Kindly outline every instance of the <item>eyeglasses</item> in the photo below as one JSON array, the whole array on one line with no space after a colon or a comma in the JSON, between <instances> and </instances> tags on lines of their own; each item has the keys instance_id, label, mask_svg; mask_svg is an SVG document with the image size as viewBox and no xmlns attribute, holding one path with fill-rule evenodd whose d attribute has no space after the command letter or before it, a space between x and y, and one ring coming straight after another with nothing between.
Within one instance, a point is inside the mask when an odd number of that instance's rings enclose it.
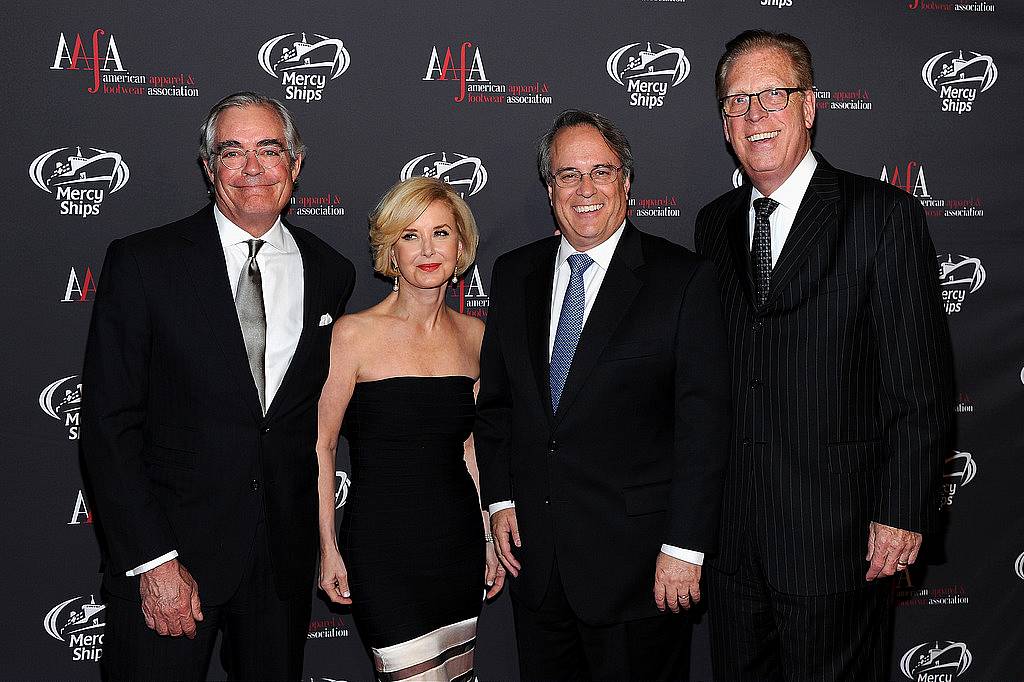
<instances>
[{"instance_id":1,"label":"eyeglasses","mask_svg":"<svg viewBox=\"0 0 1024 682\"><path fill-rule=\"evenodd\" d=\"M253 154L259 164L265 169L276 167L281 161L285 154L290 152L290 149L272 145L249 150L245 150L235 147L230 147L219 152L216 156L226 169L235 170L242 169L246 165L249 152Z\"/></svg>"},{"instance_id":2,"label":"eyeglasses","mask_svg":"<svg viewBox=\"0 0 1024 682\"><path fill-rule=\"evenodd\" d=\"M599 185L605 185L613 183L618 179L622 166L597 165L590 172L584 173L575 169L566 169L558 171L553 177L556 185L563 188L571 188L579 186L585 176L589 176L594 184Z\"/></svg>"},{"instance_id":3,"label":"eyeglasses","mask_svg":"<svg viewBox=\"0 0 1024 682\"><path fill-rule=\"evenodd\" d=\"M738 117L746 115L754 98L758 100L761 107L767 112L773 112L785 109L788 105L791 94L807 90L811 88L797 87L777 87L768 89L755 93L742 93L725 96L719 100L723 114L728 117Z\"/></svg>"}]
</instances>

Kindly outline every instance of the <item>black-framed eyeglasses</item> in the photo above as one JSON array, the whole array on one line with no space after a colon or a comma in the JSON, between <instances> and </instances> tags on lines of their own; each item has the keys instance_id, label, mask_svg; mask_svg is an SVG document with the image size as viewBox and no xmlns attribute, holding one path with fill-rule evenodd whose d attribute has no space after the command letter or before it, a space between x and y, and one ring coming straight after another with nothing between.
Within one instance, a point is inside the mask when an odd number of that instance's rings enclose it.
<instances>
[{"instance_id":1,"label":"black-framed eyeglasses","mask_svg":"<svg viewBox=\"0 0 1024 682\"><path fill-rule=\"evenodd\" d=\"M563 188L573 188L578 186L582 183L583 177L589 176L594 184L599 185L604 185L613 183L618 179L622 166L597 165L589 172L585 173L575 169L564 169L554 173L553 178L556 185Z\"/></svg>"},{"instance_id":2,"label":"black-framed eyeglasses","mask_svg":"<svg viewBox=\"0 0 1024 682\"><path fill-rule=\"evenodd\" d=\"M755 97L763 109L768 112L780 111L788 106L790 97L793 93L811 90L811 88L801 87L774 87L754 93L740 93L726 96L719 100L723 114L728 117L737 117L744 116L749 110L752 101Z\"/></svg>"},{"instance_id":3,"label":"black-framed eyeglasses","mask_svg":"<svg viewBox=\"0 0 1024 682\"><path fill-rule=\"evenodd\" d=\"M247 158L250 152L254 155L258 163L265 169L269 169L278 166L285 155L291 151L289 148L284 148L277 145L270 145L247 150L235 147L227 147L215 155L224 167L234 171L243 168L247 162Z\"/></svg>"}]
</instances>

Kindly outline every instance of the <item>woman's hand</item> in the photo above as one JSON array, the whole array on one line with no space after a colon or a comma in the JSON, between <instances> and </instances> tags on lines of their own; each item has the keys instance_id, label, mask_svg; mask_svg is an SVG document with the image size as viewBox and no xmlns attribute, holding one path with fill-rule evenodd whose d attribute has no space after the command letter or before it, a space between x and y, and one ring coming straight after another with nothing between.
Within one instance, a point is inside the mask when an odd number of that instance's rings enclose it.
<instances>
[{"instance_id":1,"label":"woman's hand","mask_svg":"<svg viewBox=\"0 0 1024 682\"><path fill-rule=\"evenodd\" d=\"M348 583L347 570L341 555L337 550L321 552L319 586L331 601L337 604L344 605L352 604Z\"/></svg>"},{"instance_id":2,"label":"woman's hand","mask_svg":"<svg viewBox=\"0 0 1024 682\"><path fill-rule=\"evenodd\" d=\"M500 592L504 584L506 573L505 569L498 560L494 549L494 545L493 541L486 542L485 583L488 587L485 597L487 599L492 599Z\"/></svg>"}]
</instances>

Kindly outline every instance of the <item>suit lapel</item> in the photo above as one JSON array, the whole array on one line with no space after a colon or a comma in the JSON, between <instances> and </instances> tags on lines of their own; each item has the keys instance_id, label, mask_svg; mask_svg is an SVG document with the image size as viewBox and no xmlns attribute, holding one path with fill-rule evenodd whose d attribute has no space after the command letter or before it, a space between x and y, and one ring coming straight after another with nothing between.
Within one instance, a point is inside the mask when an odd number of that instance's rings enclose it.
<instances>
[{"instance_id":1,"label":"suit lapel","mask_svg":"<svg viewBox=\"0 0 1024 682\"><path fill-rule=\"evenodd\" d=\"M301 231L291 226L287 226L297 245L302 259L303 275L303 324L298 343L280 386L267 410L267 419L272 418L286 399L292 386L296 381L304 360L311 350L312 338L319 325L319 313L325 310L323 301L322 280L323 270L319 255L308 242Z\"/></svg>"},{"instance_id":2,"label":"suit lapel","mask_svg":"<svg viewBox=\"0 0 1024 682\"><path fill-rule=\"evenodd\" d=\"M836 171L822 157L818 156L818 164L799 207L789 234L775 266L772 271L768 299L765 306L769 306L779 297L791 278L798 272L819 239L830 233L834 233L838 225L837 207L839 198L838 177Z\"/></svg>"},{"instance_id":3,"label":"suit lapel","mask_svg":"<svg viewBox=\"0 0 1024 682\"><path fill-rule=\"evenodd\" d=\"M181 231L182 247L179 256L195 289L196 297L210 324L210 328L225 357L226 365L238 385L239 393L257 421L262 420L263 416L258 394L251 372L232 294L222 245L220 241L211 206L193 216L194 220Z\"/></svg>"},{"instance_id":4,"label":"suit lapel","mask_svg":"<svg viewBox=\"0 0 1024 682\"><path fill-rule=\"evenodd\" d=\"M750 256L750 243L748 223L748 216L751 190L748 185L743 192L739 192L736 201L727 214L725 228L729 244L729 248L738 281L749 303L753 305L753 283Z\"/></svg>"},{"instance_id":5,"label":"suit lapel","mask_svg":"<svg viewBox=\"0 0 1024 682\"><path fill-rule=\"evenodd\" d=\"M560 420L571 406L615 330L626 313L643 284L634 271L644 264L639 233L628 221L612 258L596 299L582 331L559 403L559 409L555 416L556 421Z\"/></svg>"},{"instance_id":6,"label":"suit lapel","mask_svg":"<svg viewBox=\"0 0 1024 682\"><path fill-rule=\"evenodd\" d=\"M560 240L552 239L551 248L545 250L537 261L534 270L525 278L525 295L526 307L525 314L528 350L541 401L550 422L552 418L549 378L549 362L548 351L550 331L550 316L555 259Z\"/></svg>"}]
</instances>

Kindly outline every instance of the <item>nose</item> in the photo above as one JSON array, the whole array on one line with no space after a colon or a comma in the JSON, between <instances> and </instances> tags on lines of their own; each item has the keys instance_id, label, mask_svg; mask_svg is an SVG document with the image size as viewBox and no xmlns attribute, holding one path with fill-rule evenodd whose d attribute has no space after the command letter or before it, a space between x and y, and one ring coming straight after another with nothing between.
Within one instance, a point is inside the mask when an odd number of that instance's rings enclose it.
<instances>
[{"instance_id":1,"label":"nose","mask_svg":"<svg viewBox=\"0 0 1024 682\"><path fill-rule=\"evenodd\" d=\"M258 175L264 173L264 167L259 163L255 150L246 151L245 162L242 171L247 175Z\"/></svg>"},{"instance_id":2,"label":"nose","mask_svg":"<svg viewBox=\"0 0 1024 682\"><path fill-rule=\"evenodd\" d=\"M588 197L592 196L597 192L591 176L589 173L583 175L580 183L577 188L576 193L583 197Z\"/></svg>"},{"instance_id":3,"label":"nose","mask_svg":"<svg viewBox=\"0 0 1024 682\"><path fill-rule=\"evenodd\" d=\"M421 240L421 255L428 257L434 254L433 240L431 236L427 236L427 237Z\"/></svg>"},{"instance_id":4,"label":"nose","mask_svg":"<svg viewBox=\"0 0 1024 682\"><path fill-rule=\"evenodd\" d=\"M758 96L751 97L751 99L746 116L747 119L753 122L758 121L768 116L770 114L763 107Z\"/></svg>"}]
</instances>

